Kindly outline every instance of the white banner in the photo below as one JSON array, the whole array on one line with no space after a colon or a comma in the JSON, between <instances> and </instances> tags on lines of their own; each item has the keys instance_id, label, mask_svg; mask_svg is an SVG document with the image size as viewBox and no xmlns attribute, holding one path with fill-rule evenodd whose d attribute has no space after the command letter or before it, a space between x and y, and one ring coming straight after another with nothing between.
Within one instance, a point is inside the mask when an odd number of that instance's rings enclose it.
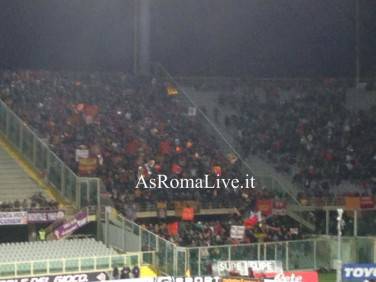
<instances>
[{"instance_id":1,"label":"white banner","mask_svg":"<svg viewBox=\"0 0 376 282\"><path fill-rule=\"evenodd\" d=\"M28 221L27 212L0 212L0 225L20 225L27 224Z\"/></svg>"},{"instance_id":2,"label":"white banner","mask_svg":"<svg viewBox=\"0 0 376 282\"><path fill-rule=\"evenodd\" d=\"M264 261L219 261L213 264L213 274L219 276L230 276L228 275L237 276L248 276L250 268L254 274L260 273L269 274L274 274L283 272L282 263L281 261L272 261L266 260Z\"/></svg>"},{"instance_id":3,"label":"white banner","mask_svg":"<svg viewBox=\"0 0 376 282\"><path fill-rule=\"evenodd\" d=\"M245 228L245 226L232 225L231 228L230 235L232 239L240 239L240 240L244 238Z\"/></svg>"},{"instance_id":4,"label":"white banner","mask_svg":"<svg viewBox=\"0 0 376 282\"><path fill-rule=\"evenodd\" d=\"M188 116L196 116L197 112L197 108L195 107L189 107L188 110Z\"/></svg>"},{"instance_id":5,"label":"white banner","mask_svg":"<svg viewBox=\"0 0 376 282\"><path fill-rule=\"evenodd\" d=\"M76 149L75 154L75 159L77 163L81 158L86 159L89 157L89 150L87 149Z\"/></svg>"}]
</instances>

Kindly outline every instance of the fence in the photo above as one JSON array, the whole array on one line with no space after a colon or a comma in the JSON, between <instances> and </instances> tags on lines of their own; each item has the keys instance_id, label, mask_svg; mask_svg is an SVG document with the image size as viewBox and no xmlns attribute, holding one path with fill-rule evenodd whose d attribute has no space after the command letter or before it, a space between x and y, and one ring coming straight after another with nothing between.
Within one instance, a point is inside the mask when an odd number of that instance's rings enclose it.
<instances>
[{"instance_id":1,"label":"fence","mask_svg":"<svg viewBox=\"0 0 376 282\"><path fill-rule=\"evenodd\" d=\"M134 235L139 240L137 244L139 251L155 252L155 265L163 274L183 276L188 268L192 275L209 275L213 264L217 261L222 260L278 260L282 262L284 269L288 270L305 269L319 269L321 268L332 269L336 268L334 263L337 258L337 238L334 236L324 236L303 240L232 245L201 247L180 247L160 237L140 226L128 220L116 213L111 213L107 217L109 223L119 226L123 230L120 232L122 238L128 237ZM343 237L342 242L342 258L343 262L351 262L372 263L376 261L376 255L375 251L376 243L376 237ZM109 245L114 245L119 246L119 243L112 241L113 237L109 236L105 242ZM127 247L124 243L120 248L127 252Z\"/></svg>"},{"instance_id":2,"label":"fence","mask_svg":"<svg viewBox=\"0 0 376 282\"><path fill-rule=\"evenodd\" d=\"M373 220L376 216L376 208L354 208L350 209L342 205L334 206L313 206L297 206L287 207L313 224L315 228L314 229L316 234L325 235L337 235L337 218L338 214L337 209L341 207L344 211L343 219L344 221L343 234L346 236L374 236L376 233L376 222Z\"/></svg>"},{"instance_id":3,"label":"fence","mask_svg":"<svg viewBox=\"0 0 376 282\"><path fill-rule=\"evenodd\" d=\"M337 244L336 238L330 237L325 238L279 242L259 243L238 245L187 248L188 260L189 267L192 275L209 275L213 264L217 261L238 260L276 260L281 261L285 270L308 269L334 269L335 267ZM342 258L343 262L375 262L375 255L373 250L376 242L375 238L357 238L353 237L349 238L342 238Z\"/></svg>"},{"instance_id":4,"label":"fence","mask_svg":"<svg viewBox=\"0 0 376 282\"><path fill-rule=\"evenodd\" d=\"M107 210L107 215L102 213L102 218L105 217L105 222L103 230L104 235L102 240L108 245L122 251L140 251L148 253L153 252L155 257L153 261L158 270L166 274L173 274L184 275L187 268L185 252L185 248L179 248L173 243L160 237L137 224L125 218L113 209L109 213ZM111 232L115 234L110 234Z\"/></svg>"},{"instance_id":5,"label":"fence","mask_svg":"<svg viewBox=\"0 0 376 282\"><path fill-rule=\"evenodd\" d=\"M57 274L66 273L76 273L100 271L107 271L111 270L115 267L122 267L125 265L133 266L134 265L140 265L145 263L150 264L154 264L154 254L151 252L147 252L143 253L120 255L85 257L64 258L56 259L39 260L23 262L1 263L0 266L0 278L3 279L16 277Z\"/></svg>"},{"instance_id":6,"label":"fence","mask_svg":"<svg viewBox=\"0 0 376 282\"><path fill-rule=\"evenodd\" d=\"M78 177L56 154L52 152L48 145L37 136L34 131L23 122L4 102L0 100L0 132L15 149L27 160L32 167L42 175L44 175L48 183L55 188L58 193L78 208L84 207L90 205L97 205L100 201L100 188L101 182L99 178Z\"/></svg>"}]
</instances>

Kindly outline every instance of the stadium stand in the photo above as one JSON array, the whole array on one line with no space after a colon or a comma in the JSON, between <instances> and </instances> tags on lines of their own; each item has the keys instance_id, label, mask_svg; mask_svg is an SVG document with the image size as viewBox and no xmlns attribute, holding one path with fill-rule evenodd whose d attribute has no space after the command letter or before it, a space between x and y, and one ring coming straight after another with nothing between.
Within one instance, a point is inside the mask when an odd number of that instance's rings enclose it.
<instances>
[{"instance_id":1,"label":"stadium stand","mask_svg":"<svg viewBox=\"0 0 376 282\"><path fill-rule=\"evenodd\" d=\"M231 189L220 192L206 189L195 193L183 190L155 191L151 193L145 189L133 189L137 182L137 175L149 176L154 173L162 173L172 177L202 177L204 173L215 177L213 166L219 166L221 175L231 177L239 174L238 163L233 164L218 150L212 137L208 136L200 124L183 114L187 110L167 95L163 83L147 81L122 74L94 74L59 72L4 72L1 81L1 98L25 121L44 138L65 163L81 175L100 176L119 209L124 211L129 203L136 204L138 210L154 208L157 201L166 201L171 204L176 200L199 200L207 205L216 206L244 206L250 191L243 191L243 195ZM76 150L86 151L88 155L85 161L77 161ZM231 204L226 200L231 197ZM38 107L38 112L33 111Z\"/></svg>"},{"instance_id":2,"label":"stadium stand","mask_svg":"<svg viewBox=\"0 0 376 282\"><path fill-rule=\"evenodd\" d=\"M180 215L174 218L154 220L152 224L144 224L145 229L131 221L126 220L110 209L104 213L101 229L104 242L126 252L130 245L135 248L129 251L148 251L149 253L135 254L139 266L143 262L154 264L164 273L178 273L183 276L187 268L195 274L211 274L210 270L214 262L220 259L268 259L283 260L293 268L299 269L314 268L324 265L330 268L333 258L328 256L323 263L317 261L316 248L328 250L328 244L334 245L334 241L316 239L294 240L304 238L301 226L284 216L265 217L261 223L255 220L256 203L258 199L278 200L282 197L261 186L253 191L206 191L198 193L172 191L150 192L134 188L137 176L143 175L147 177L163 172L171 177L199 177L206 173L213 175L218 174L227 177L238 177L241 173L237 160L233 163L216 144L205 128L185 114L186 108L179 104L174 97L167 96L165 83L130 77L123 74L96 74L53 72L4 72L0 81L0 96L44 141L67 164L80 176L99 176L103 181L117 209L127 216L127 210L140 211L156 210L158 202L167 202L167 208L173 207L175 201L193 200L208 208L236 207L232 215L209 219L181 220ZM98 266L97 261L101 261L106 271L114 266L127 265L125 255L118 255L119 261L114 263L110 252L107 258L82 259L82 256L97 256L100 251L79 242L76 249L82 245L95 251L91 253L81 252L73 268L64 266L65 259L60 257L56 272L77 271L78 264L92 270ZM232 239L230 228L234 226L245 227L247 221L252 221L252 227L245 229L242 239ZM19 265L2 265L4 278L15 275ZM36 257L28 257L28 269L36 269L32 261L40 256L46 259L44 252L36 251ZM50 263L44 262L43 273L50 271ZM75 254L69 251L63 256L74 260ZM56 169L55 174L59 176L63 170ZM213 114L219 118L221 114L217 111ZM54 242L53 251L60 242ZM171 232L171 223L175 231Z\"/></svg>"},{"instance_id":3,"label":"stadium stand","mask_svg":"<svg viewBox=\"0 0 376 282\"><path fill-rule=\"evenodd\" d=\"M225 115L223 121L227 127L234 127L238 132L238 140L245 156L254 155L264 159L278 171L290 175L292 181L302 188L300 195L321 196L327 196L335 194L355 193L365 195L373 195L376 188L376 181L372 178L375 174L376 152L375 144L376 136L376 127L374 115L375 106L365 110L355 111L346 108L346 93L348 86L344 82L333 80L324 80L301 83L269 83L250 85L241 90L235 95L222 95L218 101L220 106L225 108L230 104L236 109L231 116Z\"/></svg>"},{"instance_id":4,"label":"stadium stand","mask_svg":"<svg viewBox=\"0 0 376 282\"><path fill-rule=\"evenodd\" d=\"M192 87L185 87L187 93L193 96L195 100L230 139L234 136L234 143L246 160L255 165L263 166L265 162L270 169L264 169L275 175L280 174L297 186L301 198L316 196L321 197L356 193L370 196L375 188L375 145L375 103L370 103L364 108L352 107L348 102L359 98L346 80L327 79L307 80L241 80L227 81L227 85L216 81L210 84L199 83ZM216 105L209 102L214 100L218 101Z\"/></svg>"},{"instance_id":5,"label":"stadium stand","mask_svg":"<svg viewBox=\"0 0 376 282\"><path fill-rule=\"evenodd\" d=\"M179 189L158 189L151 192L146 189L134 189L138 176L152 177L158 174L165 174L171 178L203 178L204 174L209 174L212 181L217 175L226 178L240 178L243 174L240 163L235 156L229 157L224 154L199 120L190 118L186 113L187 108L166 92L165 84L156 80L146 80L119 73L81 73L34 71L2 72L1 87L1 98L45 140L64 162L81 175L100 176L111 195L116 207L125 214L135 206L135 211L155 209L157 201L167 202L167 208L174 208L174 202L181 200L192 200L207 208L226 207L238 207L239 214L236 222L242 222L242 217L248 217L249 211L255 209L256 198L272 198L276 196L263 189L246 189L241 191L234 189L206 189L198 191ZM210 244L221 242L225 240L211 240ZM202 237L198 229L190 229L199 233L194 236ZM77 158L77 151L81 151L81 158Z\"/></svg>"},{"instance_id":6,"label":"stadium stand","mask_svg":"<svg viewBox=\"0 0 376 282\"><path fill-rule=\"evenodd\" d=\"M196 178L208 174L213 178L217 175L227 178L236 178L243 174L236 157L231 159L223 153L200 120L191 118L186 112L188 106L180 104L173 94L169 96L163 81L143 79L120 73L86 73L32 71L2 72L0 82L1 98L46 141L62 160L81 176L100 176L110 194L116 208L127 216L129 211L155 210L158 202L167 202L167 208L174 208L174 201L193 200L208 208L223 207L238 207L237 214L233 215L232 220L235 224L241 224L247 219L250 211L255 211L256 199L280 199L281 195L271 194L265 186L257 189L237 191L233 189L186 191L178 189L160 190L134 189L138 176L142 175L147 178L157 174L165 174L171 178ZM246 157L249 153L267 156L271 164L277 164L277 169L283 172L287 164L294 166L302 163L296 155L300 147L286 146L291 149L288 154L277 155L279 146L272 137L266 144L262 145L263 130L270 130L269 135L279 137L282 133L274 132L273 122L279 128L285 127L276 120L283 120L279 114L286 112L286 107L295 107L286 102L268 101L270 108L263 108L263 102L257 102L257 96L250 95L245 99L241 91L234 100L227 95L219 97L219 106L230 107L236 113L229 117L222 114L217 108L213 110L214 121L222 120L226 128L231 126L237 130L240 144ZM151 230L165 238L181 244L194 246L239 243L239 241L232 242L229 237L229 228L232 224L204 222L202 227L197 220L191 225L179 221L178 235L172 236L166 232L167 221L156 225L147 225ZM281 218L275 218L279 220L268 219L261 228L248 232L244 242L288 240L298 237L295 230L300 227L290 220L281 224ZM339 104L338 97L344 97L343 92L346 88L341 85L326 87L320 84L307 86L307 93L318 93L316 102L312 104L318 106L324 95L328 95L327 105ZM310 188L301 191L301 195L305 196L321 192L320 187ZM247 132L254 127L246 127L253 114L259 119L253 123L256 127L254 132ZM303 87L287 91L287 96L294 100L294 94L304 91ZM270 91L271 95L264 95L263 100L275 96L268 86L262 86L264 94ZM250 136L256 136L254 143L246 138ZM250 108L255 108L260 112L256 114ZM294 125L298 126L298 120L293 120ZM311 109L308 113L313 113L316 109ZM290 131L289 138L294 136ZM300 111L305 114L305 108ZM322 133L320 128L316 131Z\"/></svg>"}]
</instances>

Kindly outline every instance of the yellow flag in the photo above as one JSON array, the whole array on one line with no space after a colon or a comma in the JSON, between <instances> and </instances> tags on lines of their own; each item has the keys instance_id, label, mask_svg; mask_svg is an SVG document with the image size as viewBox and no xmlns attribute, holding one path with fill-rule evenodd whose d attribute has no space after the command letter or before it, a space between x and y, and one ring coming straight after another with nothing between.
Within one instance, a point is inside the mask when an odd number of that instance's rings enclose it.
<instances>
[{"instance_id":1,"label":"yellow flag","mask_svg":"<svg viewBox=\"0 0 376 282\"><path fill-rule=\"evenodd\" d=\"M187 269L185 273L185 277L191 277L190 269Z\"/></svg>"},{"instance_id":2,"label":"yellow flag","mask_svg":"<svg viewBox=\"0 0 376 282\"><path fill-rule=\"evenodd\" d=\"M174 96L178 95L178 91L177 88L170 84L170 85L167 86L167 95L170 96Z\"/></svg>"}]
</instances>

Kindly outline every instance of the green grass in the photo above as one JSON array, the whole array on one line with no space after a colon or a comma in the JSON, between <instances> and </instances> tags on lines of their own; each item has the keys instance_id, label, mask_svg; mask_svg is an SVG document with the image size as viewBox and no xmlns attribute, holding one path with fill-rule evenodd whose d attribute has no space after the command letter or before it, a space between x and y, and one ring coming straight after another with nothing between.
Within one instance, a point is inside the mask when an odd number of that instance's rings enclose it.
<instances>
[{"instance_id":1,"label":"green grass","mask_svg":"<svg viewBox=\"0 0 376 282\"><path fill-rule=\"evenodd\" d=\"M335 282L336 280L336 273L334 272L330 273L319 273L319 282Z\"/></svg>"}]
</instances>

